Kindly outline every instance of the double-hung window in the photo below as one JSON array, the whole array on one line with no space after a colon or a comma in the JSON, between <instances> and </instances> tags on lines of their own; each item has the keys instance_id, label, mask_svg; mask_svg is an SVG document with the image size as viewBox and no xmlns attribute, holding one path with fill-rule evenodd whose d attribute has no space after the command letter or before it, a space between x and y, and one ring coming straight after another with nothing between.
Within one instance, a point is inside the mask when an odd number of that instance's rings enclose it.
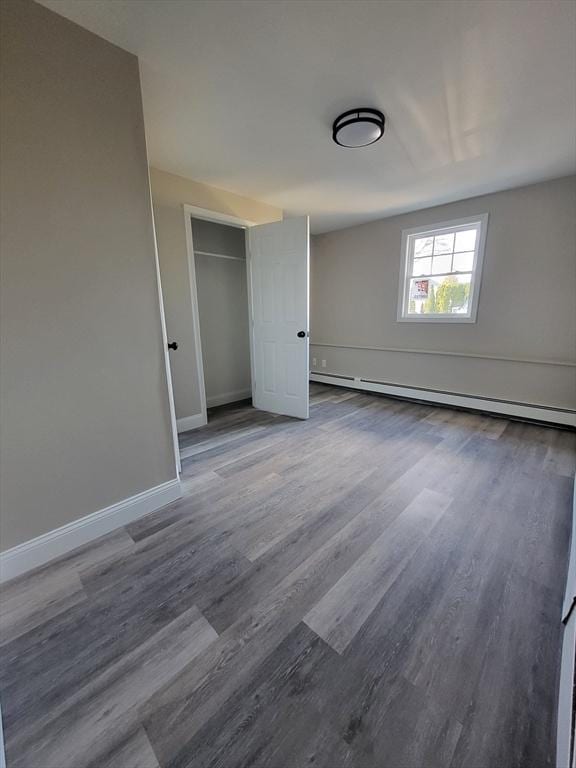
<instances>
[{"instance_id":1,"label":"double-hung window","mask_svg":"<svg viewBox=\"0 0 576 768\"><path fill-rule=\"evenodd\" d=\"M421 322L475 322L476 318L488 214L403 231L402 241L403 262L400 276L398 321Z\"/></svg>"}]
</instances>

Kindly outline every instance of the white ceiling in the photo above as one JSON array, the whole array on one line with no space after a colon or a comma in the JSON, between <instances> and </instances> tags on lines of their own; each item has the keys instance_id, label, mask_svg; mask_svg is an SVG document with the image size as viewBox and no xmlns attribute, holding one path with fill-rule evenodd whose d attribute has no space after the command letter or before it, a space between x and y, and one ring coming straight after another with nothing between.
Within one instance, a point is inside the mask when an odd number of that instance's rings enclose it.
<instances>
[{"instance_id":1,"label":"white ceiling","mask_svg":"<svg viewBox=\"0 0 576 768\"><path fill-rule=\"evenodd\" d=\"M576 169L576 2L567 0L42 0L43 4L140 57L146 127L151 165L273 204L290 214L309 213L313 231L321 232L417 208L571 173ZM340 111L358 106L374 106L383 110L387 119L385 138L373 146L356 150L340 148L331 141L331 123Z\"/></svg>"}]
</instances>

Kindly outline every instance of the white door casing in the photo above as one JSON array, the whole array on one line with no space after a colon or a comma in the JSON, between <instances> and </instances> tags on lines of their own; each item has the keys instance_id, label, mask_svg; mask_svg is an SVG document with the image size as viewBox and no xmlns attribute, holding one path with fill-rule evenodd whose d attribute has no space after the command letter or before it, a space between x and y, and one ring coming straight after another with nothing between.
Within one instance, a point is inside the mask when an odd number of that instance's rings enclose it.
<instances>
[{"instance_id":1,"label":"white door casing","mask_svg":"<svg viewBox=\"0 0 576 768\"><path fill-rule=\"evenodd\" d=\"M304 419L309 416L308 390L309 368L309 230L308 216L250 227L248 231L249 278L252 321L253 404L258 409Z\"/></svg>"}]
</instances>

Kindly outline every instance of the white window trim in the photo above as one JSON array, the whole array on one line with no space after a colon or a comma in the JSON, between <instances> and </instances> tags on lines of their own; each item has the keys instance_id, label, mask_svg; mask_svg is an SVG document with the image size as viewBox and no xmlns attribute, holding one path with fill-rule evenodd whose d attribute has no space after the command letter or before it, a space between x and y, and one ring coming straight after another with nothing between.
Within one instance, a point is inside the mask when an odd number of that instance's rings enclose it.
<instances>
[{"instance_id":1,"label":"white window trim","mask_svg":"<svg viewBox=\"0 0 576 768\"><path fill-rule=\"evenodd\" d=\"M402 260L400 274L397 313L397 321L411 323L476 323L482 273L488 218L488 213L439 223L402 230ZM451 314L419 315L408 316L404 308L408 306L408 291L409 287L408 272L410 266L409 251L410 238L436 234L444 229L452 229L458 227L465 227L471 225L480 225L480 236L476 242L472 272L472 284L469 313L465 315Z\"/></svg>"}]
</instances>

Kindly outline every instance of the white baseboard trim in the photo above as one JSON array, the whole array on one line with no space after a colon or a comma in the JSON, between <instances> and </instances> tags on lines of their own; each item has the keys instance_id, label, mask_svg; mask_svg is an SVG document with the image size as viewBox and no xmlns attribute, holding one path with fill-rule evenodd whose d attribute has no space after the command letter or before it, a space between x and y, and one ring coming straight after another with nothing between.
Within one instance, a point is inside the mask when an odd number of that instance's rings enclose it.
<instances>
[{"instance_id":1,"label":"white baseboard trim","mask_svg":"<svg viewBox=\"0 0 576 768\"><path fill-rule=\"evenodd\" d=\"M0 554L0 583L13 579L99 537L148 514L180 498L182 494L180 480L174 479L105 508L21 544Z\"/></svg>"},{"instance_id":2,"label":"white baseboard trim","mask_svg":"<svg viewBox=\"0 0 576 768\"><path fill-rule=\"evenodd\" d=\"M241 390L225 393L207 398L207 407L213 407L223 405L250 398L252 397L252 390L250 389Z\"/></svg>"},{"instance_id":3,"label":"white baseboard trim","mask_svg":"<svg viewBox=\"0 0 576 768\"><path fill-rule=\"evenodd\" d=\"M180 433L194 429L203 426L207 424L207 419L205 414L202 413L191 416L177 419L177 429L178 433Z\"/></svg>"},{"instance_id":4,"label":"white baseboard trim","mask_svg":"<svg viewBox=\"0 0 576 768\"><path fill-rule=\"evenodd\" d=\"M336 374L310 372L310 381L380 393L438 404L465 408L507 416L535 420L565 426L576 427L576 412L568 410L501 400L491 398L439 391L423 388L406 386L350 376L343 376Z\"/></svg>"}]
</instances>

